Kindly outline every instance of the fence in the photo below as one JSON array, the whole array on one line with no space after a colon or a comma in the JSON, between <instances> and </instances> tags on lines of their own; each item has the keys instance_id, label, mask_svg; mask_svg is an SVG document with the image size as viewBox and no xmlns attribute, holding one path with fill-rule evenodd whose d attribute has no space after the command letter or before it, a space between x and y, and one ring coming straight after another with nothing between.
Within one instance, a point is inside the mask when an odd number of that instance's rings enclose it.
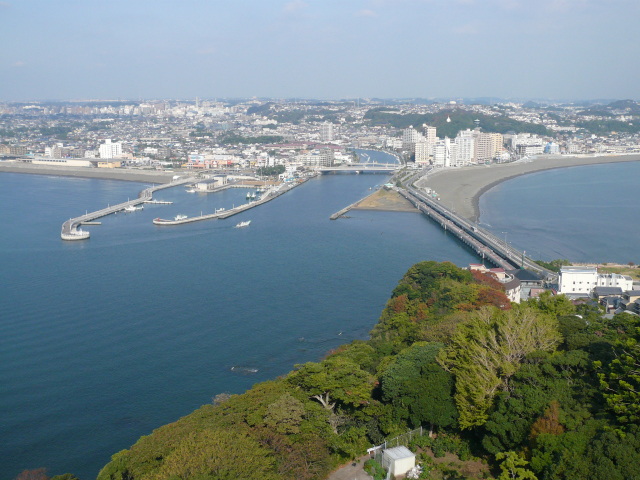
<instances>
[{"instance_id":1,"label":"fence","mask_svg":"<svg viewBox=\"0 0 640 480\"><path fill-rule=\"evenodd\" d=\"M403 445L409 445L412 440L417 437L423 435L423 426L417 428L390 440L385 441L383 444L368 449L368 453L387 471L387 480L390 480L390 462L384 458L383 451L389 448L394 448Z\"/></svg>"}]
</instances>

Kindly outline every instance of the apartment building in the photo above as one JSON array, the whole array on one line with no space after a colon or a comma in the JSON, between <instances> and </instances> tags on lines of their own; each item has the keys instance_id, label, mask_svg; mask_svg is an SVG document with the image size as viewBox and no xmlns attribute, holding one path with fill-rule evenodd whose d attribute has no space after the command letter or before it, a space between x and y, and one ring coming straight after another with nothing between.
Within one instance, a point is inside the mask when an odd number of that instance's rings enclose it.
<instances>
[{"instance_id":1,"label":"apartment building","mask_svg":"<svg viewBox=\"0 0 640 480\"><path fill-rule=\"evenodd\" d=\"M122 144L118 142L114 143L111 142L111 139L107 139L104 144L99 145L99 150L100 158L106 159L119 158L122 156Z\"/></svg>"}]
</instances>

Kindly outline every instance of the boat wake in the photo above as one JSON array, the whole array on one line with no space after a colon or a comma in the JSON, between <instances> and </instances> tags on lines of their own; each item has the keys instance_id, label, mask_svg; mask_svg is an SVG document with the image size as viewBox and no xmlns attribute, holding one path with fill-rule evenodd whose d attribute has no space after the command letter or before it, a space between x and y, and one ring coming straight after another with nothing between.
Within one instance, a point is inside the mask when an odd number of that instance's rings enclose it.
<instances>
[{"instance_id":1,"label":"boat wake","mask_svg":"<svg viewBox=\"0 0 640 480\"><path fill-rule=\"evenodd\" d=\"M244 375L248 375L257 373L259 370L256 368L237 366L232 366L230 370L235 373L238 373Z\"/></svg>"}]
</instances>

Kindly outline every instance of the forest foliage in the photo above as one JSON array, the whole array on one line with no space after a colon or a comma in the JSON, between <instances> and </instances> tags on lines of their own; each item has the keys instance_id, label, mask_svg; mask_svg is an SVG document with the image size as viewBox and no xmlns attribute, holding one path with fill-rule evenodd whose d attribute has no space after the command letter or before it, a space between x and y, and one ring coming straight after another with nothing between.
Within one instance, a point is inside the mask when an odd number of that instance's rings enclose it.
<instances>
[{"instance_id":1,"label":"forest foliage","mask_svg":"<svg viewBox=\"0 0 640 480\"><path fill-rule=\"evenodd\" d=\"M577 479L619 479L640 478L640 413L638 409L640 320L626 313L606 321L596 305L575 306L563 296L542 295L539 299L511 305L498 282L486 275L461 269L450 263L422 262L411 267L393 291L368 341L355 341L331 352L321 361L298 365L291 373L276 380L258 384L242 395L216 396L215 405L207 405L141 439L129 449L116 453L99 474L98 480L204 480L242 478L269 479L321 479L338 466L364 454L368 448L419 426L434 433L415 440L410 447L430 448L437 456L449 451L463 457L480 457L490 464L498 478Z\"/></svg>"}]
</instances>

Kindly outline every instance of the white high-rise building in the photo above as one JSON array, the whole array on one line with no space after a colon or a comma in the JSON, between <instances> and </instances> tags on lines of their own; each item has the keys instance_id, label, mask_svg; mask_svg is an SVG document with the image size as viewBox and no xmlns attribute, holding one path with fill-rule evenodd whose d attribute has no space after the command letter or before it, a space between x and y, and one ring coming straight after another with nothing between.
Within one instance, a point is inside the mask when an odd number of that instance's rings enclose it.
<instances>
[{"instance_id":1,"label":"white high-rise building","mask_svg":"<svg viewBox=\"0 0 640 480\"><path fill-rule=\"evenodd\" d=\"M106 159L119 158L122 156L122 145L120 142L112 143L110 139L106 139L104 144L101 144L99 147L100 158Z\"/></svg>"},{"instance_id":2,"label":"white high-rise building","mask_svg":"<svg viewBox=\"0 0 640 480\"><path fill-rule=\"evenodd\" d=\"M433 144L437 141L436 132L436 127L426 126L428 125L423 125L423 126L425 133L425 138L427 142L428 143Z\"/></svg>"},{"instance_id":3,"label":"white high-rise building","mask_svg":"<svg viewBox=\"0 0 640 480\"><path fill-rule=\"evenodd\" d=\"M333 125L330 123L326 122L321 125L320 129L320 133L321 141L324 142L332 141L333 139Z\"/></svg>"},{"instance_id":4,"label":"white high-rise building","mask_svg":"<svg viewBox=\"0 0 640 480\"><path fill-rule=\"evenodd\" d=\"M457 154L454 162L452 162L452 166L463 166L475 161L475 139L471 130L467 129L468 130L459 132L455 140L455 144L457 148Z\"/></svg>"},{"instance_id":5,"label":"white high-rise building","mask_svg":"<svg viewBox=\"0 0 640 480\"><path fill-rule=\"evenodd\" d=\"M433 157L435 166L446 167L457 165L457 145L447 137L442 140L440 140L433 144Z\"/></svg>"},{"instance_id":6,"label":"white high-rise building","mask_svg":"<svg viewBox=\"0 0 640 480\"><path fill-rule=\"evenodd\" d=\"M408 128L403 130L402 139L402 148L414 152L415 150L415 144L425 140L423 136L416 130L411 126Z\"/></svg>"}]
</instances>

